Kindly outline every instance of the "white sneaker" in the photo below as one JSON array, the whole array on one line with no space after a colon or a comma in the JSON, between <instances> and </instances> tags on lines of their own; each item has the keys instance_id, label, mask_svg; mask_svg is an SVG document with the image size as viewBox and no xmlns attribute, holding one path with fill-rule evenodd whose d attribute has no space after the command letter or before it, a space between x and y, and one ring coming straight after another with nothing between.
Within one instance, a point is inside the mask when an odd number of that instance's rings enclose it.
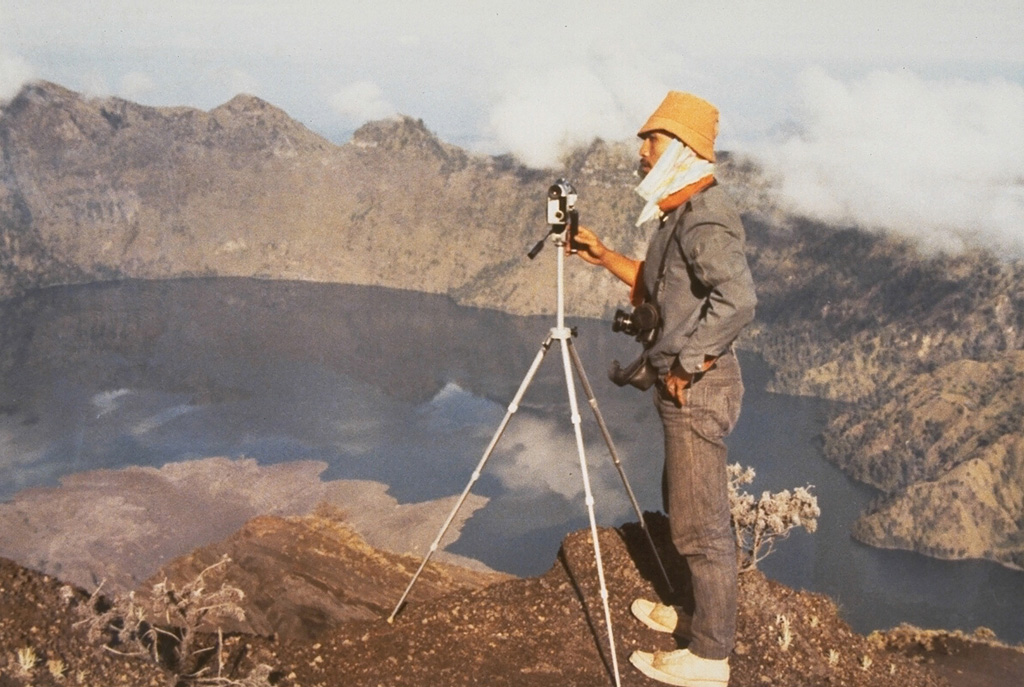
<instances>
[{"instance_id":1,"label":"white sneaker","mask_svg":"<svg viewBox=\"0 0 1024 687\"><path fill-rule=\"evenodd\" d=\"M630 656L630 662L646 676L659 682L680 687L724 687L728 685L730 672L727 659L716 660L700 658L685 649L666 652L659 651L652 653L636 651Z\"/></svg>"},{"instance_id":2,"label":"white sneaker","mask_svg":"<svg viewBox=\"0 0 1024 687\"><path fill-rule=\"evenodd\" d=\"M638 598L632 604L630 609L633 615L648 627L656 631L673 634L684 637L689 636L691 619L681 608L654 602L646 599Z\"/></svg>"}]
</instances>

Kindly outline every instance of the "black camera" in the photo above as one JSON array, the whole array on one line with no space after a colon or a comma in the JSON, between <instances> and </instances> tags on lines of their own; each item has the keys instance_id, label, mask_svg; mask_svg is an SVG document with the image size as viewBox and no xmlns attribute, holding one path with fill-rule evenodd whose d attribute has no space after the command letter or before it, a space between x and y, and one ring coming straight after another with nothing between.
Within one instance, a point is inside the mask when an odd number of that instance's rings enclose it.
<instances>
[{"instance_id":1,"label":"black camera","mask_svg":"<svg viewBox=\"0 0 1024 687\"><path fill-rule=\"evenodd\" d=\"M564 178L560 178L549 188L547 196L547 221L554 233L561 233L573 220L578 196L573 185Z\"/></svg>"},{"instance_id":2,"label":"black camera","mask_svg":"<svg viewBox=\"0 0 1024 687\"><path fill-rule=\"evenodd\" d=\"M577 195L576 190L570 182L563 178L559 178L548 190L546 210L547 221L550 226L548 236L554 236L556 242L568 243L571 252L575 253L579 247L576 241L579 223L578 213L576 209ZM528 256L531 260L535 258L546 242L542 239L529 251ZM568 236L565 235L568 228Z\"/></svg>"},{"instance_id":3,"label":"black camera","mask_svg":"<svg viewBox=\"0 0 1024 687\"><path fill-rule=\"evenodd\" d=\"M645 302L635 308L630 314L620 308L615 313L612 325L613 332L621 332L634 337L646 347L656 340L658 328L660 324L660 317L657 307L652 303Z\"/></svg>"}]
</instances>

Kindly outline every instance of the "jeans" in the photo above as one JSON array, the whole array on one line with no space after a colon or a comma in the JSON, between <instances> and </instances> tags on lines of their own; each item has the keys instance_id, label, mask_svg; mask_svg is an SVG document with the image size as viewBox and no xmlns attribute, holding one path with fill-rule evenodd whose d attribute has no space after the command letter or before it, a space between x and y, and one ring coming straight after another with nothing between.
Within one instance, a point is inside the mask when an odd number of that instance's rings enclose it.
<instances>
[{"instance_id":1,"label":"jeans","mask_svg":"<svg viewBox=\"0 0 1024 687\"><path fill-rule=\"evenodd\" d=\"M687 391L687 403L680 408L659 386L655 394L655 402L664 427L665 459L662 485L664 506L668 516L673 544L688 565L692 580L694 610L690 651L703 658L720 659L729 657L735 642L738 582L736 545L731 526L726 467L727 451L723 439L733 428L739 416L743 390L740 368L736 355L730 351L719 358L715 366L698 379Z\"/></svg>"}]
</instances>

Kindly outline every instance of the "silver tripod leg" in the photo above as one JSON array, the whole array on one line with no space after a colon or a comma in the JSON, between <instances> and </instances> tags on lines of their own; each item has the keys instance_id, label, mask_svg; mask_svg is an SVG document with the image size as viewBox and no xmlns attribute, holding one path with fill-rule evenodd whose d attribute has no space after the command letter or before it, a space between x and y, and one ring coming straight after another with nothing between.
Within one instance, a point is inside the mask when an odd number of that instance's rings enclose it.
<instances>
[{"instance_id":1,"label":"silver tripod leg","mask_svg":"<svg viewBox=\"0 0 1024 687\"><path fill-rule=\"evenodd\" d=\"M535 375L552 343L554 337L550 334L543 343L512 401L509 405L504 417L462 493L443 525L417 570L388 619L388 623L393 623L394 619L402 607L409 593L431 557L436 552L442 539L454 520L455 516L466 500L473 486L479 478L486 463L490 457L513 416L517 411L521 400Z\"/></svg>"},{"instance_id":2,"label":"silver tripod leg","mask_svg":"<svg viewBox=\"0 0 1024 687\"><path fill-rule=\"evenodd\" d=\"M609 646L616 687L621 685L610 610L608 590L606 586L594 508L595 500L592 493L585 454L581 423L570 361L570 350L571 330L564 328L553 330L552 335L560 340L563 363L570 406L571 420L573 425L585 494L585 502L587 507L598 575L599 584L609 642Z\"/></svg>"},{"instance_id":3,"label":"silver tripod leg","mask_svg":"<svg viewBox=\"0 0 1024 687\"><path fill-rule=\"evenodd\" d=\"M647 526L644 516L628 480L606 424L599 409L596 397L590 384L573 342L570 338L567 343L574 367L578 375L603 437L609 450L612 461L620 477L639 522L657 562L660 571L669 591L673 591L673 586Z\"/></svg>"},{"instance_id":4,"label":"silver tripod leg","mask_svg":"<svg viewBox=\"0 0 1024 687\"><path fill-rule=\"evenodd\" d=\"M605 581L592 494L584 448L580 417L574 384L570 352L586 389L592 407L596 413L607 443L612 448L610 437L599 414L593 395L571 343L572 331L564 325L564 263L566 240L564 226L562 232L551 232L557 251L557 322L542 345L491 441L485 451L472 476L389 618L391 624L403 606L410 591L443 538L481 473L512 417L517 411L522 398L554 340L560 341L565 376L588 513L611 657L616 687L621 685L609 604L609 596ZM640 511L613 449L613 457L639 516Z\"/></svg>"}]
</instances>

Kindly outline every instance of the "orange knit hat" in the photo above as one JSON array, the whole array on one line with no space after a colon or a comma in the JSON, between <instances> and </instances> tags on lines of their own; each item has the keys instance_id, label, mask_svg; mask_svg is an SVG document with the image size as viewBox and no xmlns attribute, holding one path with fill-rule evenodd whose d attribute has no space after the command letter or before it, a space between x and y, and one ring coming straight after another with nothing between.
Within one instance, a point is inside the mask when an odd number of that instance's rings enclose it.
<instances>
[{"instance_id":1,"label":"orange knit hat","mask_svg":"<svg viewBox=\"0 0 1024 687\"><path fill-rule=\"evenodd\" d=\"M718 110L710 103L692 94L676 91L670 91L664 100L637 133L641 137L650 132L657 130L665 131L678 138L700 156L711 162L715 162L714 143L718 130Z\"/></svg>"}]
</instances>

